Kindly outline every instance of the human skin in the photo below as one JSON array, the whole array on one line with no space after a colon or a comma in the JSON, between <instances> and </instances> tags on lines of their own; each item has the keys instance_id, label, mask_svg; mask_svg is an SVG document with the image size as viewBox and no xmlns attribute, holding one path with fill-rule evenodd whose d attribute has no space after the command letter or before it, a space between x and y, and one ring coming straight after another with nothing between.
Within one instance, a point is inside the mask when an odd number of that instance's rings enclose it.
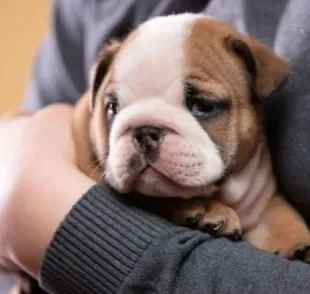
<instances>
[{"instance_id":1,"label":"human skin","mask_svg":"<svg viewBox=\"0 0 310 294\"><path fill-rule=\"evenodd\" d=\"M36 113L12 118L7 117L0 120L0 210L0 268L7 272L23 270L34 277L38 277L42 260L46 249L54 234L61 222L72 207L95 182L81 173L75 164L74 146L71 133L71 122L73 111L73 107L59 104L47 107Z\"/></svg>"}]
</instances>

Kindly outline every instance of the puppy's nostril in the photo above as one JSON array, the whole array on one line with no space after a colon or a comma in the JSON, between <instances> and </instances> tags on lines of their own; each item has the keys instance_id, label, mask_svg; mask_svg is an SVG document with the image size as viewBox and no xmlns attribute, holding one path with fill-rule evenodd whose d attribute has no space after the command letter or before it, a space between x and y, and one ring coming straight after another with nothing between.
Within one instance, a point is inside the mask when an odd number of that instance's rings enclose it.
<instances>
[{"instance_id":1,"label":"puppy's nostril","mask_svg":"<svg viewBox=\"0 0 310 294\"><path fill-rule=\"evenodd\" d=\"M155 132L153 133L151 133L150 136L152 139L152 140L157 141L161 140L160 139L160 134Z\"/></svg>"},{"instance_id":2,"label":"puppy's nostril","mask_svg":"<svg viewBox=\"0 0 310 294\"><path fill-rule=\"evenodd\" d=\"M143 135L140 133L136 133L134 137L135 140L140 144L141 144L143 139Z\"/></svg>"}]
</instances>

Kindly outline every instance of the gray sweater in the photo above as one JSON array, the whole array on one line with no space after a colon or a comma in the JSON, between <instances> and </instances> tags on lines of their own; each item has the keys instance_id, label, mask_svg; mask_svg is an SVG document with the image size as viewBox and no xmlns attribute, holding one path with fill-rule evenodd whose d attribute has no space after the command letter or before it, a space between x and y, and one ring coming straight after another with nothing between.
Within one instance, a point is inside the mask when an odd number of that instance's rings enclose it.
<instances>
[{"instance_id":1,"label":"gray sweater","mask_svg":"<svg viewBox=\"0 0 310 294\"><path fill-rule=\"evenodd\" d=\"M43 288L52 293L244 293L310 293L310 266L297 261L291 262L259 250L244 242L233 243L223 238L214 240L209 235L175 226L147 212L139 210L109 188L101 185L96 185L76 204L60 226L46 253L41 270L40 282ZM266 100L266 125L276 173L284 193L306 217L310 215L310 197L308 193L310 185L310 157L307 152L310 145L310 133L307 128L310 123L310 29L310 0L216 0L210 1L192 0L142 0L138 1L130 0L59 0L54 3L50 30L37 55L29 85L25 107L29 109L36 109L55 102L74 103L87 86L87 73L100 47L109 37L122 37L131 29L152 16L189 11L210 14L231 24L241 31L266 43L281 55L290 60L291 77L283 89Z\"/></svg>"}]
</instances>

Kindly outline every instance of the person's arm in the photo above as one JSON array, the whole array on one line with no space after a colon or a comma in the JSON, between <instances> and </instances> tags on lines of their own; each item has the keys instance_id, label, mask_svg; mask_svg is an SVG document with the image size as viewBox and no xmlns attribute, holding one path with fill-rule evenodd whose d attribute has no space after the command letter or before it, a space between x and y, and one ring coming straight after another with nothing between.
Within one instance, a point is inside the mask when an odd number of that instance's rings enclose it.
<instances>
[{"instance_id":1,"label":"person's arm","mask_svg":"<svg viewBox=\"0 0 310 294\"><path fill-rule=\"evenodd\" d=\"M73 111L72 107L60 105L46 107L34 114L24 115L14 118L0 119L0 219L0 270L13 271L23 270L33 276L37 276L44 252L59 224L72 206L95 182L83 174L76 166L73 140L71 127Z\"/></svg>"},{"instance_id":2,"label":"person's arm","mask_svg":"<svg viewBox=\"0 0 310 294\"><path fill-rule=\"evenodd\" d=\"M310 1L301 2L287 1L286 7L278 27L276 37L274 43L274 49L285 58L288 60L290 67L290 75L286 84L281 90L268 100L266 106L267 128L274 166L282 189L288 198L304 216L310 226L310 196L309 192L310 188L310 155L309 151L310 141L310 133L309 129L310 123L310 19Z\"/></svg>"},{"instance_id":3,"label":"person's arm","mask_svg":"<svg viewBox=\"0 0 310 294\"><path fill-rule=\"evenodd\" d=\"M157 217L129 205L124 198L103 185L96 185L87 192L66 217L54 237L46 253L41 270L40 280L43 288L53 293L60 293L65 289L70 293L192 293L310 293L310 266L297 261L289 262L281 257L263 252L244 242L234 243L224 238L214 239L207 234L175 226Z\"/></svg>"},{"instance_id":4,"label":"person's arm","mask_svg":"<svg viewBox=\"0 0 310 294\"><path fill-rule=\"evenodd\" d=\"M85 1L81 0L68 1L54 0L52 7L50 20L47 34L37 51L28 84L23 108L27 110L36 110L52 103L63 102L72 104L78 99L87 86L87 69L84 68L85 64L84 49L84 5Z\"/></svg>"}]
</instances>

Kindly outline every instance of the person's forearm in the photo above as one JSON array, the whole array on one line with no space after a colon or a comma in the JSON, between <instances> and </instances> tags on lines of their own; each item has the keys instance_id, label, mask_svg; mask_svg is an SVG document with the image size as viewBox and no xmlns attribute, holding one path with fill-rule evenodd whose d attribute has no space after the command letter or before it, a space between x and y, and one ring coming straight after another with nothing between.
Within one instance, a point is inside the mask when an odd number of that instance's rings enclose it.
<instances>
[{"instance_id":1,"label":"person's forearm","mask_svg":"<svg viewBox=\"0 0 310 294\"><path fill-rule=\"evenodd\" d=\"M64 289L76 293L135 293L139 292L148 293L233 293L310 293L310 266L297 262L289 262L280 257L262 252L245 243L233 243L225 239L212 239L209 235L175 226L157 217L130 206L121 198L105 186L96 185L79 202L63 222L47 251L41 271L41 283L46 290L59 293Z\"/></svg>"},{"instance_id":2,"label":"person's forearm","mask_svg":"<svg viewBox=\"0 0 310 294\"><path fill-rule=\"evenodd\" d=\"M12 271L22 270L35 277L37 276L42 260L45 251L60 223L78 200L95 182L84 174L76 167L71 125L72 121L73 108L66 105L52 105L32 115L15 118L8 118L0 121L0 136L3 141L0 145L0 159L1 163L0 170L1 177L0 192L0 266L3 270Z\"/></svg>"}]
</instances>

